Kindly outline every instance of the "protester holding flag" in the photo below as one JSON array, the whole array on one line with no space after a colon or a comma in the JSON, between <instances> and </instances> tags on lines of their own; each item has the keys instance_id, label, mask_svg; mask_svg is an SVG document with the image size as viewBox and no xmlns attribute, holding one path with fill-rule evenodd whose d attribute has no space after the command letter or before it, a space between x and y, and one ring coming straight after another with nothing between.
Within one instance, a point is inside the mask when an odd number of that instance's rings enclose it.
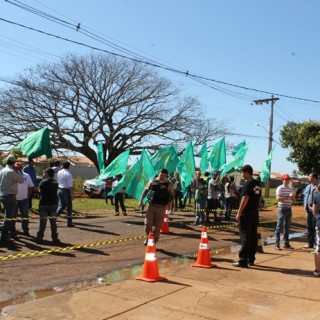
<instances>
[{"instance_id":1,"label":"protester holding flag","mask_svg":"<svg viewBox=\"0 0 320 320\"><path fill-rule=\"evenodd\" d=\"M148 194L148 200L149 204L144 222L146 235L153 230L155 242L159 241L160 232L164 219L165 211L169 204L174 198L174 191L172 183L168 179L168 173L167 169L162 168L157 178L151 179L145 188L142 194L139 202L139 206L140 210L142 209L145 196ZM147 245L148 238L146 239L143 245Z\"/></svg>"}]
</instances>

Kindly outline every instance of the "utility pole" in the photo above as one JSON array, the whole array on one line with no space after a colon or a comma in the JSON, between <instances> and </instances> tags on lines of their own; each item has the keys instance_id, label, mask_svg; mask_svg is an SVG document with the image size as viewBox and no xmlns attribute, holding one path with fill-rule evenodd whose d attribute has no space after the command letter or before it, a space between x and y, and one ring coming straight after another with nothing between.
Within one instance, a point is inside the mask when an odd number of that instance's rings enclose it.
<instances>
[{"instance_id":1,"label":"utility pole","mask_svg":"<svg viewBox=\"0 0 320 320\"><path fill-rule=\"evenodd\" d=\"M269 134L268 141L269 139L268 148L268 152L267 156L269 155L271 150L272 150L273 134L273 123L274 105L275 101L279 100L279 98L274 98L273 94L272 97L268 99L266 99L254 100L254 103L258 105L261 105L265 103L268 104L271 102L271 106L269 124ZM270 193L270 187L271 167L271 162L270 164L270 169L269 167L270 172L270 176L268 180L266 181L265 186L265 197L269 197Z\"/></svg>"}]
</instances>

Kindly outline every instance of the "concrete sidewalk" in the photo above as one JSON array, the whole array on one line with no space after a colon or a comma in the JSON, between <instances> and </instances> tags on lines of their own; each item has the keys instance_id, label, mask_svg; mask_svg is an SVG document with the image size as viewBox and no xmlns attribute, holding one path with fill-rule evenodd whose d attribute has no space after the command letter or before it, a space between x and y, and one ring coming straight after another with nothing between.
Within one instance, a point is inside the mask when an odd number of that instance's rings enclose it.
<instances>
[{"instance_id":1,"label":"concrete sidewalk","mask_svg":"<svg viewBox=\"0 0 320 320\"><path fill-rule=\"evenodd\" d=\"M208 269L190 267L193 261L187 260L181 264L177 263L166 268L160 268L160 275L167 277L167 281L150 283L133 279L122 281L106 286L93 287L75 292L67 292L4 308L1 319L49 319L88 319L92 320L107 319L205 319L309 319L320 319L320 279L311 275L314 268L314 257L310 250L303 250L304 243L291 241L294 250L286 250L276 251L272 245L264 247L265 254L258 254L255 266L245 269L239 269L232 266L232 261L237 259L237 253L231 253L214 256L212 260L219 267Z\"/></svg>"}]
</instances>

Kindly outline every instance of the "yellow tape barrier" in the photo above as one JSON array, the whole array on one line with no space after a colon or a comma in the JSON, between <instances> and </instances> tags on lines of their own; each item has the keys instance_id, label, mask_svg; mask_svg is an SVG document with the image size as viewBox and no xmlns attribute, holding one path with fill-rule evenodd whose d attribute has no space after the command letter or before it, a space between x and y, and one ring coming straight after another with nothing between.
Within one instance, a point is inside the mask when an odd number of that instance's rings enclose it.
<instances>
[{"instance_id":1,"label":"yellow tape barrier","mask_svg":"<svg viewBox=\"0 0 320 320\"><path fill-rule=\"evenodd\" d=\"M38 251L31 251L23 253L13 254L5 256L0 256L0 261L6 261L4 260L23 258L37 256L44 254L54 253L68 251L84 248L88 248L93 247L109 244L113 244L118 243L135 240L146 238L146 235L141 235L143 236L138 236L132 237L113 240L109 240L90 243L86 244L70 246L65 247L61 248L56 248Z\"/></svg>"}]
</instances>

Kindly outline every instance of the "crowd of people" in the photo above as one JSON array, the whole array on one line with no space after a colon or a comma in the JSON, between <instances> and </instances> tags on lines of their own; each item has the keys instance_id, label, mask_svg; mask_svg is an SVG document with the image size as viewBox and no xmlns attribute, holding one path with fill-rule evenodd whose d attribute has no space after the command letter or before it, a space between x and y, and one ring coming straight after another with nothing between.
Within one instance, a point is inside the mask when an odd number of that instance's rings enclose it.
<instances>
[{"instance_id":1,"label":"crowd of people","mask_svg":"<svg viewBox=\"0 0 320 320\"><path fill-rule=\"evenodd\" d=\"M172 175L164 168L146 185L138 205L142 211L147 197L148 206L145 217L144 228L147 235L153 230L155 243L159 240L160 232L166 210L170 213L176 210L185 208L187 200L191 205L191 199L194 198L195 221L191 224L200 226L210 224L213 217L213 222L220 222L221 218L218 211L222 211L226 221L230 221L231 213L236 209L235 219L239 224L239 231L241 247L239 254L239 260L233 263L234 266L245 268L254 264L258 241L259 208L262 196L262 186L259 179L253 179L253 170L250 165L246 165L240 169L245 182L240 195L233 176L220 178L219 170L210 175L207 171L203 175L199 172L188 187L186 195L183 194L181 179L177 172ZM48 219L51 227L51 238L54 244L59 242L56 218L66 209L67 227L75 227L72 218L72 203L74 198L73 177L70 168L70 162L66 161L61 166L59 161L53 162L45 171L42 179L38 186L33 160L29 159L25 168L13 155L9 155L6 160L6 166L0 170L0 198L4 212L4 220L0 237L1 241L11 243L19 238L16 227L16 218L19 211L21 218L21 228L24 235L30 238L28 213L32 206L32 200L34 193L39 193L39 229L35 238L38 243L43 241ZM309 183L304 191L304 208L306 212L307 238L306 248L315 248L315 265L314 276L320 276L320 186L318 182L318 174L314 172L309 175ZM283 182L276 190L276 197L278 204L277 222L275 230L275 250L281 250L280 241L280 236L283 232L284 249L293 249L289 240L290 227L292 219L292 206L295 202L295 194L290 176L286 174L281 177ZM114 196L108 196L109 191L116 187L122 176L118 176L106 182L106 203L110 200L115 209L115 216L119 215L119 205L123 215L127 215L124 200L125 188L121 188ZM143 244L147 245L148 238Z\"/></svg>"},{"instance_id":2,"label":"crowd of people","mask_svg":"<svg viewBox=\"0 0 320 320\"><path fill-rule=\"evenodd\" d=\"M70 162L64 162L60 168L60 161L52 162L49 167L45 170L42 181L38 184L33 159L28 159L28 164L24 167L13 155L9 155L6 159L6 166L0 170L0 200L3 206L4 214L4 220L0 236L2 242L12 243L19 239L19 237L16 226L18 212L21 216L21 228L24 236L31 237L29 230L29 210L33 208L32 201L34 193L39 193L39 230L35 238L35 242L42 243L44 236L48 219L51 227L51 238L54 243L60 243L58 236L56 219L66 208L67 214L67 227L74 227L72 220L73 182L72 174L70 171Z\"/></svg>"}]
</instances>

